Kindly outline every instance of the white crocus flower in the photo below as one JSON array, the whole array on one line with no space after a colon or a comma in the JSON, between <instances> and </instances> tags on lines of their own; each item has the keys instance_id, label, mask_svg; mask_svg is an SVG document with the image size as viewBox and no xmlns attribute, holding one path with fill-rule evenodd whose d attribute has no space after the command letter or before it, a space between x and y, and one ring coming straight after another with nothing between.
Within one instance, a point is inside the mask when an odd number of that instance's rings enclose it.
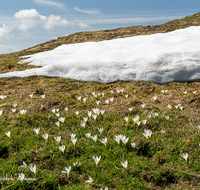
<instances>
[{"instance_id":1,"label":"white crocus flower","mask_svg":"<svg viewBox=\"0 0 200 190\"><path fill-rule=\"evenodd\" d=\"M85 124L88 120L88 117L84 117L83 119L85 122Z\"/></svg>"},{"instance_id":2,"label":"white crocus flower","mask_svg":"<svg viewBox=\"0 0 200 190\"><path fill-rule=\"evenodd\" d=\"M110 93L113 94L115 92L111 90Z\"/></svg>"},{"instance_id":3,"label":"white crocus flower","mask_svg":"<svg viewBox=\"0 0 200 190\"><path fill-rule=\"evenodd\" d=\"M124 136L123 135L121 139L124 144L126 144L128 142L129 138L127 138Z\"/></svg>"},{"instance_id":4,"label":"white crocus flower","mask_svg":"<svg viewBox=\"0 0 200 190\"><path fill-rule=\"evenodd\" d=\"M91 117L92 115L92 111L88 111L88 117Z\"/></svg>"},{"instance_id":5,"label":"white crocus flower","mask_svg":"<svg viewBox=\"0 0 200 190\"><path fill-rule=\"evenodd\" d=\"M127 109L130 111L134 110L133 109L133 107Z\"/></svg>"},{"instance_id":6,"label":"white crocus flower","mask_svg":"<svg viewBox=\"0 0 200 190\"><path fill-rule=\"evenodd\" d=\"M81 101L81 96L78 96L77 99Z\"/></svg>"},{"instance_id":7,"label":"white crocus flower","mask_svg":"<svg viewBox=\"0 0 200 190\"><path fill-rule=\"evenodd\" d=\"M32 98L33 98L33 94L28 95Z\"/></svg>"},{"instance_id":8,"label":"white crocus flower","mask_svg":"<svg viewBox=\"0 0 200 190\"><path fill-rule=\"evenodd\" d=\"M152 98L153 100L157 100L157 96L153 96Z\"/></svg>"},{"instance_id":9,"label":"white crocus flower","mask_svg":"<svg viewBox=\"0 0 200 190\"><path fill-rule=\"evenodd\" d=\"M61 140L61 136L57 136L59 137L54 137L55 141L56 140L59 144Z\"/></svg>"},{"instance_id":10,"label":"white crocus flower","mask_svg":"<svg viewBox=\"0 0 200 190\"><path fill-rule=\"evenodd\" d=\"M114 97L110 98L110 101L113 102L114 101Z\"/></svg>"},{"instance_id":11,"label":"white crocus flower","mask_svg":"<svg viewBox=\"0 0 200 190\"><path fill-rule=\"evenodd\" d=\"M104 101L107 102L105 103L109 104L109 100L108 99Z\"/></svg>"},{"instance_id":12,"label":"white crocus flower","mask_svg":"<svg viewBox=\"0 0 200 190\"><path fill-rule=\"evenodd\" d=\"M185 94L187 94L187 91L182 92Z\"/></svg>"},{"instance_id":13,"label":"white crocus flower","mask_svg":"<svg viewBox=\"0 0 200 190\"><path fill-rule=\"evenodd\" d=\"M19 173L19 178L18 176L17 180L23 181L25 176L22 172L20 175Z\"/></svg>"},{"instance_id":14,"label":"white crocus flower","mask_svg":"<svg viewBox=\"0 0 200 190\"><path fill-rule=\"evenodd\" d=\"M124 119L127 123L129 118L128 117L124 117Z\"/></svg>"},{"instance_id":15,"label":"white crocus flower","mask_svg":"<svg viewBox=\"0 0 200 190\"><path fill-rule=\"evenodd\" d=\"M99 105L100 101L96 101L96 104Z\"/></svg>"},{"instance_id":16,"label":"white crocus flower","mask_svg":"<svg viewBox=\"0 0 200 190\"><path fill-rule=\"evenodd\" d=\"M0 95L0 98L3 100L8 97L5 95Z\"/></svg>"},{"instance_id":17,"label":"white crocus flower","mask_svg":"<svg viewBox=\"0 0 200 190\"><path fill-rule=\"evenodd\" d=\"M141 122L139 121L138 121L135 123L139 126Z\"/></svg>"},{"instance_id":18,"label":"white crocus flower","mask_svg":"<svg viewBox=\"0 0 200 190\"><path fill-rule=\"evenodd\" d=\"M108 189L107 186L104 190L109 190ZM103 190L102 188L99 190Z\"/></svg>"},{"instance_id":19,"label":"white crocus flower","mask_svg":"<svg viewBox=\"0 0 200 190\"><path fill-rule=\"evenodd\" d=\"M13 103L12 105L13 107L17 107L18 104L17 103Z\"/></svg>"},{"instance_id":20,"label":"white crocus flower","mask_svg":"<svg viewBox=\"0 0 200 190\"><path fill-rule=\"evenodd\" d=\"M142 120L142 124L143 122L144 126L147 122L147 120Z\"/></svg>"},{"instance_id":21,"label":"white crocus flower","mask_svg":"<svg viewBox=\"0 0 200 190\"><path fill-rule=\"evenodd\" d=\"M3 113L3 110L0 110L0 117Z\"/></svg>"},{"instance_id":22,"label":"white crocus flower","mask_svg":"<svg viewBox=\"0 0 200 190\"><path fill-rule=\"evenodd\" d=\"M57 147L64 153L65 147L65 145L63 145L61 146Z\"/></svg>"},{"instance_id":23,"label":"white crocus flower","mask_svg":"<svg viewBox=\"0 0 200 190\"><path fill-rule=\"evenodd\" d=\"M151 118L151 114L150 113L147 117L150 119Z\"/></svg>"},{"instance_id":24,"label":"white crocus flower","mask_svg":"<svg viewBox=\"0 0 200 190\"><path fill-rule=\"evenodd\" d=\"M96 120L97 116L98 115L94 115L92 114L93 119Z\"/></svg>"},{"instance_id":25,"label":"white crocus flower","mask_svg":"<svg viewBox=\"0 0 200 190\"><path fill-rule=\"evenodd\" d=\"M69 174L71 170L71 166L68 167L70 168L65 167L65 171L60 172L63 173L67 173L68 178L69 176Z\"/></svg>"},{"instance_id":26,"label":"white crocus flower","mask_svg":"<svg viewBox=\"0 0 200 190\"><path fill-rule=\"evenodd\" d=\"M183 106L178 107L182 110L183 110Z\"/></svg>"},{"instance_id":27,"label":"white crocus flower","mask_svg":"<svg viewBox=\"0 0 200 190\"><path fill-rule=\"evenodd\" d=\"M168 92L168 90L161 90L162 94L163 92L164 94Z\"/></svg>"},{"instance_id":28,"label":"white crocus flower","mask_svg":"<svg viewBox=\"0 0 200 190\"><path fill-rule=\"evenodd\" d=\"M99 141L101 142L106 146L107 141L107 137L106 137L103 139Z\"/></svg>"},{"instance_id":29,"label":"white crocus flower","mask_svg":"<svg viewBox=\"0 0 200 190\"><path fill-rule=\"evenodd\" d=\"M91 136L91 133L87 133L84 135L88 138L92 137Z\"/></svg>"},{"instance_id":30,"label":"white crocus flower","mask_svg":"<svg viewBox=\"0 0 200 190\"><path fill-rule=\"evenodd\" d=\"M153 115L156 117L157 115L158 117L158 113L156 111Z\"/></svg>"},{"instance_id":31,"label":"white crocus flower","mask_svg":"<svg viewBox=\"0 0 200 190\"><path fill-rule=\"evenodd\" d=\"M36 165L32 166L32 165L29 167L31 171L35 174L36 174Z\"/></svg>"},{"instance_id":32,"label":"white crocus flower","mask_svg":"<svg viewBox=\"0 0 200 190\"><path fill-rule=\"evenodd\" d=\"M55 114L56 113L56 109L52 109L51 111Z\"/></svg>"},{"instance_id":33,"label":"white crocus flower","mask_svg":"<svg viewBox=\"0 0 200 190\"><path fill-rule=\"evenodd\" d=\"M128 163L127 159L126 161L122 162L121 163L124 168L127 169Z\"/></svg>"},{"instance_id":34,"label":"white crocus flower","mask_svg":"<svg viewBox=\"0 0 200 190\"><path fill-rule=\"evenodd\" d=\"M73 142L74 146L77 140L77 138L71 138L72 144Z\"/></svg>"},{"instance_id":35,"label":"white crocus flower","mask_svg":"<svg viewBox=\"0 0 200 190\"><path fill-rule=\"evenodd\" d=\"M144 109L145 105L146 104L141 104L141 108L142 106Z\"/></svg>"},{"instance_id":36,"label":"white crocus flower","mask_svg":"<svg viewBox=\"0 0 200 190\"><path fill-rule=\"evenodd\" d=\"M73 165L78 167L82 164L79 162L80 163L77 162L73 163Z\"/></svg>"},{"instance_id":37,"label":"white crocus flower","mask_svg":"<svg viewBox=\"0 0 200 190\"><path fill-rule=\"evenodd\" d=\"M23 160L23 165L21 165L21 167L26 168L27 166L27 165Z\"/></svg>"},{"instance_id":38,"label":"white crocus flower","mask_svg":"<svg viewBox=\"0 0 200 190\"><path fill-rule=\"evenodd\" d=\"M92 109L92 110L95 115L99 115L100 111L98 108L94 108L96 109Z\"/></svg>"},{"instance_id":39,"label":"white crocus flower","mask_svg":"<svg viewBox=\"0 0 200 190\"><path fill-rule=\"evenodd\" d=\"M97 92L92 92L93 97L96 93Z\"/></svg>"},{"instance_id":40,"label":"white crocus flower","mask_svg":"<svg viewBox=\"0 0 200 190\"><path fill-rule=\"evenodd\" d=\"M94 181L93 180L89 175L89 180L86 180L85 182L90 184Z\"/></svg>"},{"instance_id":41,"label":"white crocus flower","mask_svg":"<svg viewBox=\"0 0 200 190\"><path fill-rule=\"evenodd\" d=\"M139 119L139 116L138 115L136 116L133 118L132 118L135 124Z\"/></svg>"},{"instance_id":42,"label":"white crocus flower","mask_svg":"<svg viewBox=\"0 0 200 190\"><path fill-rule=\"evenodd\" d=\"M117 89L116 92L119 93L120 93L120 90Z\"/></svg>"},{"instance_id":43,"label":"white crocus flower","mask_svg":"<svg viewBox=\"0 0 200 190\"><path fill-rule=\"evenodd\" d=\"M200 129L200 125L196 127L198 128L199 129Z\"/></svg>"},{"instance_id":44,"label":"white crocus flower","mask_svg":"<svg viewBox=\"0 0 200 190\"><path fill-rule=\"evenodd\" d=\"M102 93L102 96L106 95L104 94L106 93Z\"/></svg>"},{"instance_id":45,"label":"white crocus flower","mask_svg":"<svg viewBox=\"0 0 200 190\"><path fill-rule=\"evenodd\" d=\"M76 136L76 134L71 133L70 136L71 138L75 138Z\"/></svg>"},{"instance_id":46,"label":"white crocus flower","mask_svg":"<svg viewBox=\"0 0 200 190\"><path fill-rule=\"evenodd\" d=\"M180 107L177 105L175 105L175 108L178 109Z\"/></svg>"},{"instance_id":47,"label":"white crocus flower","mask_svg":"<svg viewBox=\"0 0 200 190\"><path fill-rule=\"evenodd\" d=\"M65 117L60 117L58 120L63 123L64 123L65 119Z\"/></svg>"},{"instance_id":48,"label":"white crocus flower","mask_svg":"<svg viewBox=\"0 0 200 190\"><path fill-rule=\"evenodd\" d=\"M43 135L42 136L46 141L48 138L48 134L47 133Z\"/></svg>"},{"instance_id":49,"label":"white crocus flower","mask_svg":"<svg viewBox=\"0 0 200 190\"><path fill-rule=\"evenodd\" d=\"M97 135L93 135L95 136L90 136L90 138L94 139L92 140L96 142L97 140Z\"/></svg>"},{"instance_id":50,"label":"white crocus flower","mask_svg":"<svg viewBox=\"0 0 200 190\"><path fill-rule=\"evenodd\" d=\"M60 126L60 122L58 121L54 123L59 127Z\"/></svg>"},{"instance_id":51,"label":"white crocus flower","mask_svg":"<svg viewBox=\"0 0 200 190\"><path fill-rule=\"evenodd\" d=\"M75 115L79 115L79 111L77 111L73 113L77 114Z\"/></svg>"},{"instance_id":52,"label":"white crocus flower","mask_svg":"<svg viewBox=\"0 0 200 190\"><path fill-rule=\"evenodd\" d=\"M167 107L169 108L167 109L172 109L172 107L169 103Z\"/></svg>"},{"instance_id":53,"label":"white crocus flower","mask_svg":"<svg viewBox=\"0 0 200 190\"><path fill-rule=\"evenodd\" d=\"M42 97L41 98L45 99L43 98L45 98L45 94L40 96Z\"/></svg>"},{"instance_id":54,"label":"white crocus flower","mask_svg":"<svg viewBox=\"0 0 200 190\"><path fill-rule=\"evenodd\" d=\"M132 144L131 142L131 145L132 147L136 147L136 145L134 141Z\"/></svg>"},{"instance_id":55,"label":"white crocus flower","mask_svg":"<svg viewBox=\"0 0 200 190\"><path fill-rule=\"evenodd\" d=\"M125 98L127 99L128 98L128 94L124 96L126 97Z\"/></svg>"},{"instance_id":56,"label":"white crocus flower","mask_svg":"<svg viewBox=\"0 0 200 190\"><path fill-rule=\"evenodd\" d=\"M185 153L180 155L187 161L188 157L188 153Z\"/></svg>"},{"instance_id":57,"label":"white crocus flower","mask_svg":"<svg viewBox=\"0 0 200 190\"><path fill-rule=\"evenodd\" d=\"M82 99L84 103L86 102L87 98L84 98Z\"/></svg>"},{"instance_id":58,"label":"white crocus flower","mask_svg":"<svg viewBox=\"0 0 200 190\"><path fill-rule=\"evenodd\" d=\"M10 134L11 134L9 130L8 132L4 133L10 138Z\"/></svg>"},{"instance_id":59,"label":"white crocus flower","mask_svg":"<svg viewBox=\"0 0 200 190\"><path fill-rule=\"evenodd\" d=\"M105 110L100 110L100 114L101 112L102 116L105 112Z\"/></svg>"},{"instance_id":60,"label":"white crocus flower","mask_svg":"<svg viewBox=\"0 0 200 190\"><path fill-rule=\"evenodd\" d=\"M164 131L163 129L159 132L164 133L165 133L165 129Z\"/></svg>"},{"instance_id":61,"label":"white crocus flower","mask_svg":"<svg viewBox=\"0 0 200 190\"><path fill-rule=\"evenodd\" d=\"M68 107L65 107L64 110L67 111L68 111Z\"/></svg>"},{"instance_id":62,"label":"white crocus flower","mask_svg":"<svg viewBox=\"0 0 200 190\"><path fill-rule=\"evenodd\" d=\"M101 135L103 131L103 128L97 128L100 133Z\"/></svg>"},{"instance_id":63,"label":"white crocus flower","mask_svg":"<svg viewBox=\"0 0 200 190\"><path fill-rule=\"evenodd\" d=\"M93 156L93 158L95 162L96 166L97 165L101 158L101 156L98 157L96 156L97 157Z\"/></svg>"},{"instance_id":64,"label":"white crocus flower","mask_svg":"<svg viewBox=\"0 0 200 190\"><path fill-rule=\"evenodd\" d=\"M169 120L169 116L165 116L165 119Z\"/></svg>"},{"instance_id":65,"label":"white crocus flower","mask_svg":"<svg viewBox=\"0 0 200 190\"><path fill-rule=\"evenodd\" d=\"M81 126L85 128L86 123L85 122L81 122Z\"/></svg>"},{"instance_id":66,"label":"white crocus flower","mask_svg":"<svg viewBox=\"0 0 200 190\"><path fill-rule=\"evenodd\" d=\"M151 138L152 132L153 131L145 129L143 135L148 139L150 136Z\"/></svg>"},{"instance_id":67,"label":"white crocus flower","mask_svg":"<svg viewBox=\"0 0 200 190\"><path fill-rule=\"evenodd\" d=\"M58 117L60 117L60 113L58 113L54 114Z\"/></svg>"},{"instance_id":68,"label":"white crocus flower","mask_svg":"<svg viewBox=\"0 0 200 190\"><path fill-rule=\"evenodd\" d=\"M16 109L11 109L11 110L14 114L16 111Z\"/></svg>"},{"instance_id":69,"label":"white crocus flower","mask_svg":"<svg viewBox=\"0 0 200 190\"><path fill-rule=\"evenodd\" d=\"M40 130L40 128L34 128L35 133L38 135Z\"/></svg>"},{"instance_id":70,"label":"white crocus flower","mask_svg":"<svg viewBox=\"0 0 200 190\"><path fill-rule=\"evenodd\" d=\"M27 112L27 110L22 109L24 110L20 110L20 114L25 115Z\"/></svg>"},{"instance_id":71,"label":"white crocus flower","mask_svg":"<svg viewBox=\"0 0 200 190\"><path fill-rule=\"evenodd\" d=\"M120 140L121 138L119 136L118 134L117 137L116 135L114 140L119 144L120 144Z\"/></svg>"}]
</instances>

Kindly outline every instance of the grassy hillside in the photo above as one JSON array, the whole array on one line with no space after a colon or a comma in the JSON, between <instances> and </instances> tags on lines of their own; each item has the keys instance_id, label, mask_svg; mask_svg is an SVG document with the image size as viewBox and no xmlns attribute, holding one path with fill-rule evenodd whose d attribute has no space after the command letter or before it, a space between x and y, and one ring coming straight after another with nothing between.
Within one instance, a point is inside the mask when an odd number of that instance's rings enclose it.
<instances>
[{"instance_id":1,"label":"grassy hillside","mask_svg":"<svg viewBox=\"0 0 200 190\"><path fill-rule=\"evenodd\" d=\"M164 85L159 85L152 82L137 81L133 82L124 82L120 81L110 84L101 84L89 82L82 82L69 79L52 78L32 76L25 78L10 78L0 79L0 180L0 188L5 189L96 189L138 189L200 189L199 159L200 151L199 120L200 112L200 82L186 83L171 83ZM78 43L88 41L97 41L143 34L143 35L161 32L166 32L195 25L200 25L200 13L160 25L141 26L102 31L78 33L64 37L15 53L0 55L0 73L17 70L22 70L33 67L26 64L21 65L17 64L21 56L52 49L62 44ZM26 178L31 178L32 182L25 179L22 183L18 178L22 172ZM152 134L148 138L144 136L145 130L151 130ZM93 156L101 156L100 161L96 165ZM116 135L124 135L118 144ZM72 166L69 174L61 172ZM10 181L2 180L5 176L14 178ZM36 167L36 172L30 170L31 165ZM61 141L57 142L55 138L61 136ZM48 134L48 139L43 138L44 134ZM184 153L188 153L188 157L183 157ZM88 183L90 175L93 181ZM39 128L39 134L34 131ZM91 110L92 116L87 115ZM64 144L66 149L61 150ZM71 142L77 138L76 143ZM24 161L27 165L22 167ZM95 143L95 135L97 135L97 139ZM127 159L128 165L124 165ZM87 136L91 133L92 138ZM73 139L72 134L76 135Z\"/></svg>"}]
</instances>

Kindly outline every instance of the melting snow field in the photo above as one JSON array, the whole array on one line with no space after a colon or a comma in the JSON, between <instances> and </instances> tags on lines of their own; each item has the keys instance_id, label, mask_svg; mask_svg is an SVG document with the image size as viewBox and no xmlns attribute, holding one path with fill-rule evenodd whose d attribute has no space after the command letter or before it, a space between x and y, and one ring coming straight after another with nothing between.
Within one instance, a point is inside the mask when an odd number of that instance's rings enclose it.
<instances>
[{"instance_id":1,"label":"melting snow field","mask_svg":"<svg viewBox=\"0 0 200 190\"><path fill-rule=\"evenodd\" d=\"M174 81L181 82L199 80L200 78L200 26L193 26L185 29L181 29L167 33L161 33L149 35L145 35L130 37L98 42L89 42L66 45L62 45L52 50L22 57L27 59L20 61L21 65L23 63L30 62L30 65L41 66L41 68L30 69L23 71L16 71L3 74L0 74L0 78L7 77L25 77L35 75L39 75L53 77L57 77L74 79L82 81L94 81L102 83L110 83L118 80L129 81L134 81L138 80L147 81L151 81L162 84Z\"/></svg>"}]
</instances>

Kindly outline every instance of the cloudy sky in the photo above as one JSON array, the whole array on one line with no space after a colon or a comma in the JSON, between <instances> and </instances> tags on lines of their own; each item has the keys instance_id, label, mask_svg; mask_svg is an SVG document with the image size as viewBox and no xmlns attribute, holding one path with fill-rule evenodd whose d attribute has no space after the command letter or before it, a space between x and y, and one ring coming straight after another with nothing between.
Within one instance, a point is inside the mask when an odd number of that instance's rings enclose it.
<instances>
[{"instance_id":1,"label":"cloudy sky","mask_svg":"<svg viewBox=\"0 0 200 190\"><path fill-rule=\"evenodd\" d=\"M161 24L174 19L178 19L199 12L200 2L199 0L170 0L166 1L156 0L102 0L100 1L88 0L22 0L7 0L0 4L0 54L8 53L24 49L54 39L58 37L67 35L82 31L91 31L105 29L111 29L136 25L140 25Z\"/></svg>"}]
</instances>

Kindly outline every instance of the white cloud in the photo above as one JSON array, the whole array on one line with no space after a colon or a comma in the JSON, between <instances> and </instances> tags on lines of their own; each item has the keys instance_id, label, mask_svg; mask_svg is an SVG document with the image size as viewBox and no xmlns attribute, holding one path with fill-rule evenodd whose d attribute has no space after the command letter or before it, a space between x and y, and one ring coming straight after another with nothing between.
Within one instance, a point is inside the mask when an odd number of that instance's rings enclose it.
<instances>
[{"instance_id":1,"label":"white cloud","mask_svg":"<svg viewBox=\"0 0 200 190\"><path fill-rule=\"evenodd\" d=\"M90 26L88 26L88 25L81 22L77 24L76 25L82 29L86 28L90 28Z\"/></svg>"},{"instance_id":2,"label":"white cloud","mask_svg":"<svg viewBox=\"0 0 200 190\"><path fill-rule=\"evenodd\" d=\"M80 12L82 12L88 14L101 14L102 16L102 14L99 10L95 9L91 10L84 10L77 8L79 7L74 7L74 9Z\"/></svg>"},{"instance_id":3,"label":"white cloud","mask_svg":"<svg viewBox=\"0 0 200 190\"><path fill-rule=\"evenodd\" d=\"M47 20L45 24L44 23L44 28L48 30L48 29L52 29L57 26L66 26L68 23L68 21L64 19L63 19L58 15L50 15Z\"/></svg>"},{"instance_id":4,"label":"white cloud","mask_svg":"<svg viewBox=\"0 0 200 190\"><path fill-rule=\"evenodd\" d=\"M15 18L19 20L19 23L17 27L18 29L23 31L24 32L31 28L32 28L36 27L41 26L47 30L52 29L57 26L66 26L68 23L68 21L64 19L63 19L58 15L51 15L48 17L44 16L39 14L36 9L28 9L26 10L21 10L18 12L14 14Z\"/></svg>"},{"instance_id":5,"label":"white cloud","mask_svg":"<svg viewBox=\"0 0 200 190\"><path fill-rule=\"evenodd\" d=\"M64 5L58 2L51 1L47 0L32 0L36 3L42 5L52 6L53 7L64 8Z\"/></svg>"},{"instance_id":6,"label":"white cloud","mask_svg":"<svg viewBox=\"0 0 200 190\"><path fill-rule=\"evenodd\" d=\"M25 32L28 29L36 27L36 26L41 24L47 20L47 17L45 16L40 15L35 9L29 9L25 10L20 10L19 12L15 13L14 17L18 19L19 19L20 22L18 26L17 26L19 30L21 30Z\"/></svg>"},{"instance_id":7,"label":"white cloud","mask_svg":"<svg viewBox=\"0 0 200 190\"><path fill-rule=\"evenodd\" d=\"M0 39L7 39L11 37L12 36L13 36L11 33L13 28L9 26L6 26L4 23L1 28L0 26Z\"/></svg>"}]
</instances>

